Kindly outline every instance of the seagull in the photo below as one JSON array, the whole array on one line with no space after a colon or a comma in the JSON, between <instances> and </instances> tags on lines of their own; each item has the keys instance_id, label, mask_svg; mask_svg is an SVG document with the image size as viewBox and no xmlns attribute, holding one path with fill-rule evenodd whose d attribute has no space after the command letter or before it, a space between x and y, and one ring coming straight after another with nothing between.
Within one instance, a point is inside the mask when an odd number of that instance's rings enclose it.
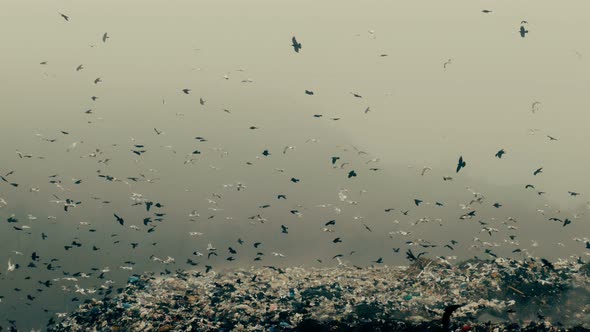
<instances>
[{"instance_id":1,"label":"seagull","mask_svg":"<svg viewBox=\"0 0 590 332\"><path fill-rule=\"evenodd\" d=\"M295 52L298 53L300 52L298 51L302 48L302 44L299 42L297 40L295 36L293 36L292 39L292 46Z\"/></svg>"},{"instance_id":2,"label":"seagull","mask_svg":"<svg viewBox=\"0 0 590 332\"><path fill-rule=\"evenodd\" d=\"M542 173L543 167L541 167L537 169L533 172L534 177L535 176L540 173Z\"/></svg>"},{"instance_id":3,"label":"seagull","mask_svg":"<svg viewBox=\"0 0 590 332\"><path fill-rule=\"evenodd\" d=\"M107 33L108 32L105 32L102 37L103 44L104 43L106 43L106 41L109 37L110 38Z\"/></svg>"},{"instance_id":4,"label":"seagull","mask_svg":"<svg viewBox=\"0 0 590 332\"><path fill-rule=\"evenodd\" d=\"M495 157L500 158L500 160L505 153L505 150L503 149L499 150L495 155Z\"/></svg>"}]
</instances>

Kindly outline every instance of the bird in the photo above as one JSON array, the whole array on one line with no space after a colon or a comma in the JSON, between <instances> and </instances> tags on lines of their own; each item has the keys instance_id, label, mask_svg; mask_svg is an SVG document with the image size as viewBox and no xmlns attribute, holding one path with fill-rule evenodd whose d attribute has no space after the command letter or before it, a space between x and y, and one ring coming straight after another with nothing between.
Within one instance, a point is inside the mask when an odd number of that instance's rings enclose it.
<instances>
[{"instance_id":1,"label":"bird","mask_svg":"<svg viewBox=\"0 0 590 332\"><path fill-rule=\"evenodd\" d=\"M202 98L200 98L199 101L200 105L203 105L201 106L205 105L206 101Z\"/></svg>"},{"instance_id":2,"label":"bird","mask_svg":"<svg viewBox=\"0 0 590 332\"><path fill-rule=\"evenodd\" d=\"M190 89L184 88L186 89L182 89L182 90L185 94L189 94L191 90L192 89Z\"/></svg>"},{"instance_id":3,"label":"bird","mask_svg":"<svg viewBox=\"0 0 590 332\"><path fill-rule=\"evenodd\" d=\"M500 160L505 153L506 153L504 149L502 149L498 151L495 155L495 157L500 158Z\"/></svg>"},{"instance_id":4,"label":"bird","mask_svg":"<svg viewBox=\"0 0 590 332\"><path fill-rule=\"evenodd\" d=\"M494 12L493 11L485 9L481 11L483 12L481 13L486 13L486 14L490 13Z\"/></svg>"},{"instance_id":5,"label":"bird","mask_svg":"<svg viewBox=\"0 0 590 332\"><path fill-rule=\"evenodd\" d=\"M59 13L59 14L65 21L69 21L69 16L66 15L62 13Z\"/></svg>"},{"instance_id":6,"label":"bird","mask_svg":"<svg viewBox=\"0 0 590 332\"><path fill-rule=\"evenodd\" d=\"M13 264L10 258L9 257L8 264L7 272L10 272L15 271L16 267L17 269L18 264Z\"/></svg>"},{"instance_id":7,"label":"bird","mask_svg":"<svg viewBox=\"0 0 590 332\"><path fill-rule=\"evenodd\" d=\"M157 135L160 135L164 132L157 130L159 129L154 128L154 132L155 131Z\"/></svg>"},{"instance_id":8,"label":"bird","mask_svg":"<svg viewBox=\"0 0 590 332\"><path fill-rule=\"evenodd\" d=\"M119 216L116 214L113 215L115 216L117 223L118 221L120 225L124 225L124 219Z\"/></svg>"},{"instance_id":9,"label":"bird","mask_svg":"<svg viewBox=\"0 0 590 332\"><path fill-rule=\"evenodd\" d=\"M340 237L335 238L332 242L335 243L341 243L342 241Z\"/></svg>"},{"instance_id":10,"label":"bird","mask_svg":"<svg viewBox=\"0 0 590 332\"><path fill-rule=\"evenodd\" d=\"M378 264L382 264L383 262L382 256L381 258L380 256L377 260L371 262L373 262Z\"/></svg>"},{"instance_id":11,"label":"bird","mask_svg":"<svg viewBox=\"0 0 590 332\"><path fill-rule=\"evenodd\" d=\"M283 225L281 225L281 232L285 234L288 234L288 227L287 227Z\"/></svg>"},{"instance_id":12,"label":"bird","mask_svg":"<svg viewBox=\"0 0 590 332\"><path fill-rule=\"evenodd\" d=\"M542 173L543 167L541 167L537 169L533 172L534 177L535 176L539 174Z\"/></svg>"},{"instance_id":13,"label":"bird","mask_svg":"<svg viewBox=\"0 0 590 332\"><path fill-rule=\"evenodd\" d=\"M102 37L103 44L104 43L106 43L106 40L110 38L111 37L109 37L107 32L105 32Z\"/></svg>"},{"instance_id":14,"label":"bird","mask_svg":"<svg viewBox=\"0 0 590 332\"><path fill-rule=\"evenodd\" d=\"M81 63L80 65L76 67L76 71L79 71L85 68L83 66Z\"/></svg>"},{"instance_id":15,"label":"bird","mask_svg":"<svg viewBox=\"0 0 590 332\"><path fill-rule=\"evenodd\" d=\"M520 36L523 38L525 38L525 36L529 31L524 28L525 27L521 25L520 29L519 30Z\"/></svg>"},{"instance_id":16,"label":"bird","mask_svg":"<svg viewBox=\"0 0 590 332\"><path fill-rule=\"evenodd\" d=\"M419 199L414 199L414 202L416 206L419 206L423 201Z\"/></svg>"},{"instance_id":17,"label":"bird","mask_svg":"<svg viewBox=\"0 0 590 332\"><path fill-rule=\"evenodd\" d=\"M548 135L546 135L547 137L547 139L548 137L550 141L557 141L558 139L552 136Z\"/></svg>"},{"instance_id":18,"label":"bird","mask_svg":"<svg viewBox=\"0 0 590 332\"><path fill-rule=\"evenodd\" d=\"M349 178L358 176L357 175L357 173L353 170L351 170L348 174L347 178L348 177Z\"/></svg>"},{"instance_id":19,"label":"bird","mask_svg":"<svg viewBox=\"0 0 590 332\"><path fill-rule=\"evenodd\" d=\"M452 63L452 59L448 59L447 61L443 63L443 68L446 69L447 65L451 64Z\"/></svg>"},{"instance_id":20,"label":"bird","mask_svg":"<svg viewBox=\"0 0 590 332\"><path fill-rule=\"evenodd\" d=\"M305 94L308 95L314 95L314 92L310 90L305 90Z\"/></svg>"},{"instance_id":21,"label":"bird","mask_svg":"<svg viewBox=\"0 0 590 332\"><path fill-rule=\"evenodd\" d=\"M334 164L341 158L337 156L334 156L332 157L331 158L332 165L336 165Z\"/></svg>"},{"instance_id":22,"label":"bird","mask_svg":"<svg viewBox=\"0 0 590 332\"><path fill-rule=\"evenodd\" d=\"M297 40L295 36L293 36L292 39L292 46L295 52L298 53L299 53L300 49L302 49L302 44L299 42Z\"/></svg>"},{"instance_id":23,"label":"bird","mask_svg":"<svg viewBox=\"0 0 590 332\"><path fill-rule=\"evenodd\" d=\"M262 155L267 156L271 155L271 154L268 150L264 150L262 153Z\"/></svg>"},{"instance_id":24,"label":"bird","mask_svg":"<svg viewBox=\"0 0 590 332\"><path fill-rule=\"evenodd\" d=\"M577 196L581 194L577 192L576 192L568 191L568 194L571 196Z\"/></svg>"},{"instance_id":25,"label":"bird","mask_svg":"<svg viewBox=\"0 0 590 332\"><path fill-rule=\"evenodd\" d=\"M463 168L466 167L466 163L463 159L461 155L460 158L459 158L456 170L456 174L457 173Z\"/></svg>"}]
</instances>

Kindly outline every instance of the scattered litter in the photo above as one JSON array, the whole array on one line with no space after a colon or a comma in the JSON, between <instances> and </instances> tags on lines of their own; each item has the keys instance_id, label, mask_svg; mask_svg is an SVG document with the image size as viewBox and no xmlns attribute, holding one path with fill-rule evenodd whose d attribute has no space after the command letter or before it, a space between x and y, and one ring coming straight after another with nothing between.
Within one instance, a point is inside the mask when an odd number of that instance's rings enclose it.
<instances>
[{"instance_id":1,"label":"scattered litter","mask_svg":"<svg viewBox=\"0 0 590 332\"><path fill-rule=\"evenodd\" d=\"M408 267L384 267L358 268L341 265L328 269L294 267L288 268L252 268L248 270L233 270L222 273L178 272L173 277L163 278L150 275L131 277L126 287L116 297L88 300L76 311L49 328L49 331L78 331L89 330L112 331L243 331L344 330L360 327L364 330L415 331L440 330L440 321L445 308L452 304L465 304L453 313L451 326L458 331L590 331L590 281L588 264L562 260L552 263L551 267L533 259L521 261L498 258L494 261L470 260L452 266L441 261L421 258Z\"/></svg>"}]
</instances>

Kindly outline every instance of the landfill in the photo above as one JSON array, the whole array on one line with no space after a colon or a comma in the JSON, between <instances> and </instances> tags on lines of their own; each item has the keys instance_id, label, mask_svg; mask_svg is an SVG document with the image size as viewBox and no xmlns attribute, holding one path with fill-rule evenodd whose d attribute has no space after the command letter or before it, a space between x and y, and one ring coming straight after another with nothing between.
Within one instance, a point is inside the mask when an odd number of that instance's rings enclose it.
<instances>
[{"instance_id":1,"label":"landfill","mask_svg":"<svg viewBox=\"0 0 590 332\"><path fill-rule=\"evenodd\" d=\"M575 260L560 260L553 263L537 259L517 260L500 258L493 260L471 260L452 265L442 259L436 260L421 258L409 266L373 266L364 268L342 264L332 268L280 267L270 266L219 272L178 271L172 276L161 277L154 274L129 277L128 284L111 297L87 299L76 311L48 326L48 331L325 331L590 331L590 264ZM453 313L450 325L443 328L440 321L445 308L453 304L463 305Z\"/></svg>"}]
</instances>

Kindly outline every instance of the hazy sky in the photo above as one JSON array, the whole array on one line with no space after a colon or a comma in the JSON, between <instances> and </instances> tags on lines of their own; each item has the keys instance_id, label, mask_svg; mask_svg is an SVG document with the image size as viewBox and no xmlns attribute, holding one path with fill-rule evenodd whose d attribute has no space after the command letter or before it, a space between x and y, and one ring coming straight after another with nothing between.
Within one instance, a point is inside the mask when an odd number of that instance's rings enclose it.
<instances>
[{"instance_id":1,"label":"hazy sky","mask_svg":"<svg viewBox=\"0 0 590 332\"><path fill-rule=\"evenodd\" d=\"M363 266L382 256L387 264L405 264L404 254L409 240L424 239L443 246L452 238L460 241L456 252L429 249L429 255L485 256L482 249L471 248L473 237L503 245L492 250L505 255L515 248L504 241L515 233L523 249L553 258L585 254L584 245L571 239L590 235L585 205L590 186L590 162L585 144L590 141L588 88L590 50L586 40L588 1L364 1L98 1L39 1L5 0L0 3L2 97L0 101L0 174L16 170L8 179L21 185L16 189L1 181L0 195L9 205L1 206L0 265L10 258L22 267L13 272L0 271L3 318L21 318L31 309L73 310L72 292L62 296L60 280L51 291L36 294L36 281L59 277L62 270L74 273L108 265L119 284L130 273L117 268L128 260L135 261L134 273L164 268L148 258L152 255L177 258L171 269L188 268L186 258L218 267L249 266L256 252L251 243L263 241L264 264L280 264L333 265L332 255L357 251L345 260ZM165 220L149 235L140 220L151 215L141 206L131 206L133 192L164 204ZM458 220L472 196L467 186L486 197L473 221ZM68 213L51 201L54 195L83 202ZM96 171L122 179L144 175L155 182L106 182ZM208 260L190 254L197 250L205 253L208 241L218 247L219 257ZM13 213L31 230L17 231L4 221ZM26 268L32 251L41 253L40 271ZM42 263L59 257L62 269L46 272ZM139 225L138 231L117 225L112 213L124 216L127 225ZM228 245L238 250L237 263L226 263ZM574 220L567 228L546 219L553 216ZM339 201L338 192L343 188L358 206ZM325 221L336 219L335 233L322 232ZM500 231L491 236L481 230L480 220ZM518 230L509 230L503 222L510 216L517 219ZM458 175L454 170L460 154L468 164ZM349 164L342 169L331 167L332 155ZM131 153L134 143L146 146L142 157ZM79 284L88 288L103 282L93 277ZM195 149L202 151L193 164L184 162ZM296 54L290 44L295 35L303 48ZM524 39L517 33L524 19L529 32ZM63 251L74 238L84 247ZM64 191L47 181L56 173ZM16 150L46 159L18 158ZM413 225L421 217L444 221ZM258 214L268 219L264 224L247 219ZM408 237L386 234L400 230L413 232ZM546 195L523 189L529 182ZM501 160L493 156L502 147L507 153ZM26 294L38 296L29 309ZM187 216L195 209L200 215L194 222ZM286 254L285 260L272 257L272 251ZM414 198L424 199L424 206L414 207ZM201 238L189 237L189 231L205 233ZM235 191L237 181L247 186L242 192ZM280 225L289 226L289 235L280 233ZM357 178L345 177L350 170L357 171ZM286 201L275 199L279 193L288 195ZM106 31L110 37L105 44L100 38ZM333 238L341 237L344 243L333 245ZM544 172L534 177L533 170L542 167ZM454 181L442 181L444 175L453 175ZM424 165L433 169L420 177ZM298 210L304 215L299 218L288 211ZM504 205L499 210L491 207L496 201ZM581 192L579 197L568 196L568 191ZM291 177L302 179L297 185L289 181ZM41 231L50 237L41 242ZM533 115L532 103L540 101ZM283 154L284 146L296 147ZM352 146L368 153L359 155ZM140 243L133 251L129 243ZM78 186L71 179L83 179Z\"/></svg>"}]
</instances>

